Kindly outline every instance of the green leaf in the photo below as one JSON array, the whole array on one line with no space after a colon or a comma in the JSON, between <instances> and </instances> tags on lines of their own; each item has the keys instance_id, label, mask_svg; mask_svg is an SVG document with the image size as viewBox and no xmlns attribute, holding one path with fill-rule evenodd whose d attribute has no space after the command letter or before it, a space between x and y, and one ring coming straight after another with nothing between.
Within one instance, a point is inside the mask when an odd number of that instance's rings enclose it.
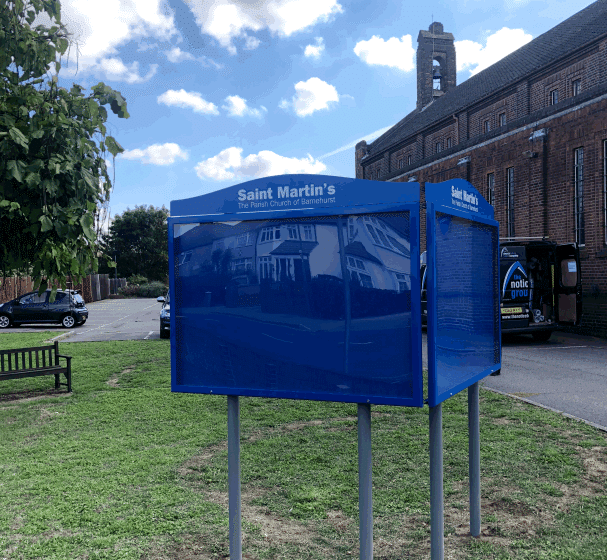
<instances>
[{"instance_id":1,"label":"green leaf","mask_svg":"<svg viewBox=\"0 0 607 560\"><path fill-rule=\"evenodd\" d=\"M23 182L22 172L25 164L21 161L13 160L8 160L6 165L10 176L19 182Z\"/></svg>"},{"instance_id":2,"label":"green leaf","mask_svg":"<svg viewBox=\"0 0 607 560\"><path fill-rule=\"evenodd\" d=\"M83 229L84 234L89 241L95 241L95 234L93 230L93 218L87 214L80 217L80 223Z\"/></svg>"},{"instance_id":3,"label":"green leaf","mask_svg":"<svg viewBox=\"0 0 607 560\"><path fill-rule=\"evenodd\" d=\"M44 281L41 281L40 286L38 290L38 295L41 295L48 287L48 283L45 279Z\"/></svg>"},{"instance_id":4,"label":"green leaf","mask_svg":"<svg viewBox=\"0 0 607 560\"><path fill-rule=\"evenodd\" d=\"M118 154L123 152L124 150L121 145L117 143L113 137L109 136L107 136L105 142L105 144L108 150L114 157Z\"/></svg>"},{"instance_id":5,"label":"green leaf","mask_svg":"<svg viewBox=\"0 0 607 560\"><path fill-rule=\"evenodd\" d=\"M14 127L9 130L9 134L13 141L18 144L27 149L29 146L28 140L19 129Z\"/></svg>"},{"instance_id":6,"label":"green leaf","mask_svg":"<svg viewBox=\"0 0 607 560\"><path fill-rule=\"evenodd\" d=\"M96 100L94 99L89 99L88 101L88 105L91 116L92 117L97 117L99 114L99 106Z\"/></svg>"},{"instance_id":7,"label":"green leaf","mask_svg":"<svg viewBox=\"0 0 607 560\"><path fill-rule=\"evenodd\" d=\"M48 216L44 215L40 217L39 221L41 222L42 226L41 231L44 232L51 230L53 226L52 222Z\"/></svg>"},{"instance_id":8,"label":"green leaf","mask_svg":"<svg viewBox=\"0 0 607 560\"><path fill-rule=\"evenodd\" d=\"M77 260L73 259L71 262L70 266L71 274L74 275L78 274L79 270L79 265Z\"/></svg>"}]
</instances>

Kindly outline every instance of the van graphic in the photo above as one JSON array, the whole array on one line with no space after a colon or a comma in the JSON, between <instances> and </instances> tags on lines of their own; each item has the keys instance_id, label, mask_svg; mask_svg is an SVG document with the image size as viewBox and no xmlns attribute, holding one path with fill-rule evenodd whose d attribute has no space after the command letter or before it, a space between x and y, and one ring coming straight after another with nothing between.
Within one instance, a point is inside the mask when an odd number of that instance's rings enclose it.
<instances>
[{"instance_id":1,"label":"van graphic","mask_svg":"<svg viewBox=\"0 0 607 560\"><path fill-rule=\"evenodd\" d=\"M522 265L519 261L512 264L505 275L502 290L502 299L509 299L513 300L523 298L529 298L529 282L527 273Z\"/></svg>"}]
</instances>

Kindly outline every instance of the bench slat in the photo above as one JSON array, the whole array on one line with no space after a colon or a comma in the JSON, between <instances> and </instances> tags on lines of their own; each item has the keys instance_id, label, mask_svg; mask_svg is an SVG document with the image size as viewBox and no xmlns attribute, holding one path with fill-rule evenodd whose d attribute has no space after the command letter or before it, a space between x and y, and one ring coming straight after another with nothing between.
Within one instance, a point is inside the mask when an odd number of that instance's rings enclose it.
<instances>
[{"instance_id":1,"label":"bench slat","mask_svg":"<svg viewBox=\"0 0 607 560\"><path fill-rule=\"evenodd\" d=\"M53 346L47 346L34 347L20 348L18 349L0 350L0 354L6 354L13 353L16 351L20 352L20 351L24 350L29 351L29 350L34 351L48 351L49 349L53 350Z\"/></svg>"},{"instance_id":2,"label":"bench slat","mask_svg":"<svg viewBox=\"0 0 607 560\"><path fill-rule=\"evenodd\" d=\"M45 368L47 369L29 370L22 370L17 372L5 373L0 374L0 380L16 379L26 377L30 377L48 375L67 374L67 368Z\"/></svg>"}]
</instances>

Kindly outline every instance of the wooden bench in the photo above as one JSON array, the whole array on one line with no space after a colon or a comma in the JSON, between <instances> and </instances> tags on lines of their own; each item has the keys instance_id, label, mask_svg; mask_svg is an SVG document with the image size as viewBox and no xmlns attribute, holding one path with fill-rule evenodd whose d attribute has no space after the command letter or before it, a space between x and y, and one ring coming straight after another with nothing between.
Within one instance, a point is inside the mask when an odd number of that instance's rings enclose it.
<instances>
[{"instance_id":1,"label":"wooden bench","mask_svg":"<svg viewBox=\"0 0 607 560\"><path fill-rule=\"evenodd\" d=\"M67 386L67 391L72 393L71 380L71 356L60 355L57 341L51 346L47 346L5 350L0 350L0 380L49 375L55 375L55 390L63 386ZM67 383L60 383L60 374L65 374ZM63 357L66 361L66 365L62 366L58 360Z\"/></svg>"}]
</instances>

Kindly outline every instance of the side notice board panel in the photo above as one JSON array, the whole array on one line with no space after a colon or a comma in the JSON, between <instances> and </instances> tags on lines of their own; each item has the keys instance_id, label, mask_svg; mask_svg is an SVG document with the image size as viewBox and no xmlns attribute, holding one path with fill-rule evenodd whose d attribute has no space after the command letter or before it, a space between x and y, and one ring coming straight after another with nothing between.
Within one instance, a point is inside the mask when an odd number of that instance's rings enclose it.
<instances>
[{"instance_id":1,"label":"side notice board panel","mask_svg":"<svg viewBox=\"0 0 607 560\"><path fill-rule=\"evenodd\" d=\"M499 299L498 223L494 219L493 209L470 183L459 179L436 184L426 183L428 263L428 327L429 405L433 407L476 382L501 368L501 341Z\"/></svg>"},{"instance_id":2,"label":"side notice board panel","mask_svg":"<svg viewBox=\"0 0 607 560\"><path fill-rule=\"evenodd\" d=\"M172 391L422 406L421 344L419 258L419 186L357 180L329 176L287 175L256 180L196 198L172 203L169 225L172 369Z\"/></svg>"}]
</instances>

